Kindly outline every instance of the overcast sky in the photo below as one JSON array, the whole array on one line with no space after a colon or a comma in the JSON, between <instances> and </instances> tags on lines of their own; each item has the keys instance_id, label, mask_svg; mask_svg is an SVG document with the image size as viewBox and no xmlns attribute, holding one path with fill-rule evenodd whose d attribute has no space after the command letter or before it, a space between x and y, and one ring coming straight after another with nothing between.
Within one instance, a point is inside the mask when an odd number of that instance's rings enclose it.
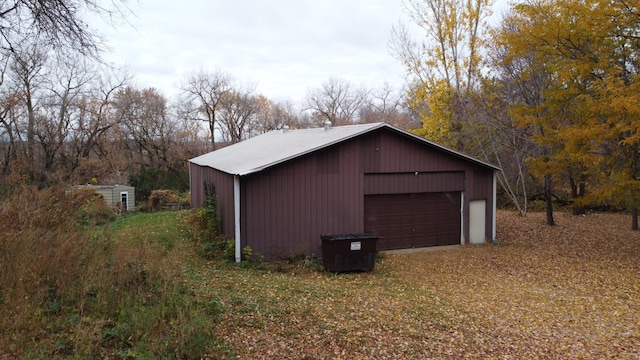
<instances>
[{"instance_id":1,"label":"overcast sky","mask_svg":"<svg viewBox=\"0 0 640 360\"><path fill-rule=\"evenodd\" d=\"M126 64L134 75L138 86L155 87L168 96L175 94L177 86L187 72L201 68L227 72L241 82L255 84L258 92L275 101L288 100L299 106L309 88L317 88L331 77L343 78L354 84L370 88L382 86L386 82L400 88L404 81L404 68L390 53L388 46L392 26L400 21L409 22L402 9L402 0L182 0L136 0L127 2L134 15L128 17L130 25L120 25L115 28L100 27L100 31L106 38L111 49L105 56L106 61L119 66Z\"/></svg>"}]
</instances>

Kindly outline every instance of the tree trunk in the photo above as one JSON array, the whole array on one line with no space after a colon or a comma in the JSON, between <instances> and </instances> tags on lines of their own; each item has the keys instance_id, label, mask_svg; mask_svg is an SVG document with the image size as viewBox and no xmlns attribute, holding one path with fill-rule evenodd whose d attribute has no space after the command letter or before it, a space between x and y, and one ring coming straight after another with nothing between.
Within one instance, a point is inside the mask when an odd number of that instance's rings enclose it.
<instances>
[{"instance_id":1,"label":"tree trunk","mask_svg":"<svg viewBox=\"0 0 640 360\"><path fill-rule=\"evenodd\" d=\"M35 178L35 112L31 96L31 92L28 84L26 84L26 97L26 104L28 116L27 133L27 163L29 180L33 182Z\"/></svg>"},{"instance_id":2,"label":"tree trunk","mask_svg":"<svg viewBox=\"0 0 640 360\"><path fill-rule=\"evenodd\" d=\"M216 149L215 136L215 114L213 114L210 119L209 122L209 127L211 139L211 147L212 151L215 151Z\"/></svg>"},{"instance_id":3,"label":"tree trunk","mask_svg":"<svg viewBox=\"0 0 640 360\"><path fill-rule=\"evenodd\" d=\"M632 167L631 179L634 180L638 179L638 161L639 163L638 154L638 146L634 144L633 148ZM636 201L634 200L631 209L632 223L631 230L638 230L638 210Z\"/></svg>"},{"instance_id":4,"label":"tree trunk","mask_svg":"<svg viewBox=\"0 0 640 360\"><path fill-rule=\"evenodd\" d=\"M544 176L544 196L546 203L546 210L547 224L551 226L555 225L553 216L552 195L552 176L548 174Z\"/></svg>"},{"instance_id":5,"label":"tree trunk","mask_svg":"<svg viewBox=\"0 0 640 360\"><path fill-rule=\"evenodd\" d=\"M571 189L571 196L574 201L574 205L572 207L572 215L582 215L586 214L586 210L585 210L584 206L580 206L575 204L575 200L585 195L585 184L583 181L577 182L572 174L570 172L569 177Z\"/></svg>"}]
</instances>

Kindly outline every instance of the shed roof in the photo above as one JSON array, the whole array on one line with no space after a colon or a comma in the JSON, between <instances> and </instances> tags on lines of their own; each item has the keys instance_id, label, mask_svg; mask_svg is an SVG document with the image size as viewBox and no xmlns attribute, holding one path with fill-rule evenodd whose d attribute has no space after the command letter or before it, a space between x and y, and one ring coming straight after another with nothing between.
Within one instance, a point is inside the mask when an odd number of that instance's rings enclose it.
<instances>
[{"instance_id":1,"label":"shed roof","mask_svg":"<svg viewBox=\"0 0 640 360\"><path fill-rule=\"evenodd\" d=\"M230 174L243 176L258 172L270 167L309 153L381 128L387 128L413 138L426 144L461 158L495 170L500 170L498 167L463 154L405 131L386 123L375 123L324 128L315 128L295 130L275 130L194 158L188 161L197 165L210 167Z\"/></svg>"},{"instance_id":2,"label":"shed roof","mask_svg":"<svg viewBox=\"0 0 640 360\"><path fill-rule=\"evenodd\" d=\"M128 185L118 185L120 184L112 185L99 185L88 184L84 185L75 185L71 187L74 189L81 189L83 188L97 190L105 190L124 189L135 189L135 187Z\"/></svg>"}]
</instances>

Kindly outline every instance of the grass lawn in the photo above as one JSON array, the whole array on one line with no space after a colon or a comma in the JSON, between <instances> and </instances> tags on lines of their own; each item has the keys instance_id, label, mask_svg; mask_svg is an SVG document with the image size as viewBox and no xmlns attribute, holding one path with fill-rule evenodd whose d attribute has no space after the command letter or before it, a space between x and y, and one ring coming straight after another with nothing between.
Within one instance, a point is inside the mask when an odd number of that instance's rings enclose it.
<instances>
[{"instance_id":1,"label":"grass lawn","mask_svg":"<svg viewBox=\"0 0 640 360\"><path fill-rule=\"evenodd\" d=\"M197 300L209 309L208 314L217 318L214 333L224 345L224 349L212 350L213 358L224 354L244 359L429 359L487 358L510 359L541 358L637 358L640 353L640 232L629 231L630 217L623 215L597 214L578 217L556 213L557 226L549 227L544 224L544 214L532 213L523 218L502 210L498 214L498 245L468 246L453 249L382 256L371 273L334 274L312 271L300 266L286 271L246 269L239 266L194 259L188 269L188 284Z\"/></svg>"}]
</instances>

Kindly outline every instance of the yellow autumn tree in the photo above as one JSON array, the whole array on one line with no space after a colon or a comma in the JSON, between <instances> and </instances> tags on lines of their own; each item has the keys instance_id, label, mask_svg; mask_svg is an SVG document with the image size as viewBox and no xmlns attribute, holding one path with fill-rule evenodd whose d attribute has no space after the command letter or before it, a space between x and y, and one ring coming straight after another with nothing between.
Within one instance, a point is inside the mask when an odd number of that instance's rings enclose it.
<instances>
[{"instance_id":1,"label":"yellow autumn tree","mask_svg":"<svg viewBox=\"0 0 640 360\"><path fill-rule=\"evenodd\" d=\"M640 137L640 112L637 108L639 97L638 84L640 48L637 32L640 27L640 13L636 2L600 0L530 0L513 6L513 15L520 26L517 34L506 35L504 40L509 43L512 60L524 54L534 54L536 62L548 77L549 87L543 91L542 102L534 107L520 104L512 108L522 114L520 126L534 126L539 130L532 139L546 150L531 159L532 171L546 177L560 177L568 174L573 186L580 188L590 184L590 192L580 199L581 204L614 204L632 209L634 213L632 227L637 230L637 208L640 204L640 198L634 194L640 185L638 172ZM534 112L536 116L527 115Z\"/></svg>"},{"instance_id":2,"label":"yellow autumn tree","mask_svg":"<svg viewBox=\"0 0 640 360\"><path fill-rule=\"evenodd\" d=\"M480 77L482 38L485 25L484 20L490 13L493 0L407 0L405 4L409 14L416 25L422 29L425 36L424 41L418 45L410 36L407 29L403 27L395 28L393 32L392 48L399 60L405 65L410 81L409 104L423 119L423 128L416 133L450 146L461 148L460 139L456 137L468 115L466 98L471 90L475 88Z\"/></svg>"},{"instance_id":3,"label":"yellow autumn tree","mask_svg":"<svg viewBox=\"0 0 640 360\"><path fill-rule=\"evenodd\" d=\"M454 118L454 114L451 106L456 91L450 87L443 79L436 82L428 94L425 87L417 87L413 90L417 93L408 99L408 104L421 115L423 125L421 129L414 130L416 134L450 147L455 146L451 133L451 129ZM426 101L427 106L419 106L422 101Z\"/></svg>"}]
</instances>

